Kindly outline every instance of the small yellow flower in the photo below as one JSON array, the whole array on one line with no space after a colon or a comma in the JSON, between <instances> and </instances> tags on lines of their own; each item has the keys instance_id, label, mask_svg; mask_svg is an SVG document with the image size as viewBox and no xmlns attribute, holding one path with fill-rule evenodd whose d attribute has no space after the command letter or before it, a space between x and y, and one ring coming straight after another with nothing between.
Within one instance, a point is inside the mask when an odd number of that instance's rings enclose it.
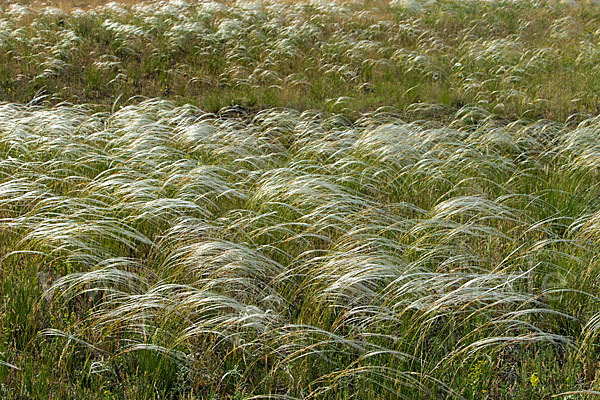
<instances>
[{"instance_id":1,"label":"small yellow flower","mask_svg":"<svg viewBox=\"0 0 600 400\"><path fill-rule=\"evenodd\" d=\"M539 375L538 377L537 373L532 373L530 380L532 387L534 387L534 388L539 384L540 380Z\"/></svg>"},{"instance_id":2,"label":"small yellow flower","mask_svg":"<svg viewBox=\"0 0 600 400\"><path fill-rule=\"evenodd\" d=\"M480 360L470 366L468 374L469 383L474 387L478 386L481 380L483 373L483 369L485 365L486 364L484 360Z\"/></svg>"}]
</instances>

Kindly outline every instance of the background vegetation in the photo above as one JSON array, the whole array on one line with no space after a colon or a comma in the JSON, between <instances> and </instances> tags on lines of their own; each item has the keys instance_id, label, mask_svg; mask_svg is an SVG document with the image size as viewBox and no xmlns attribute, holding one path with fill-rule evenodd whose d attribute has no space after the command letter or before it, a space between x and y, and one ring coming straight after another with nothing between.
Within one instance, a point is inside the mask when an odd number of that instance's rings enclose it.
<instances>
[{"instance_id":1,"label":"background vegetation","mask_svg":"<svg viewBox=\"0 0 600 400\"><path fill-rule=\"evenodd\" d=\"M433 399L442 398L491 399L590 398L600 393L599 333L600 141L597 94L600 9L593 4L536 2L488 2L443 0L434 2L188 3L181 1L58 9L18 3L3 6L0 18L0 164L0 399Z\"/></svg>"},{"instance_id":2,"label":"background vegetation","mask_svg":"<svg viewBox=\"0 0 600 400\"><path fill-rule=\"evenodd\" d=\"M561 121L575 113L598 114L600 73L598 63L600 29L598 8L591 4L559 4L534 1L430 1L422 4L414 0L393 1L269 3L164 2L125 6L114 3L87 9L69 7L67 12L53 7L33 7L16 3L5 6L0 18L0 98L25 103L43 93L54 103L62 101L111 105L119 95L124 100L137 96L169 98L179 104L193 104L211 113L231 104L243 105L253 111L270 107L290 107L300 110L313 109L353 113L391 105L401 110L414 103L435 103L451 109L449 115L466 104L475 104L503 118L547 118Z\"/></svg>"}]
</instances>

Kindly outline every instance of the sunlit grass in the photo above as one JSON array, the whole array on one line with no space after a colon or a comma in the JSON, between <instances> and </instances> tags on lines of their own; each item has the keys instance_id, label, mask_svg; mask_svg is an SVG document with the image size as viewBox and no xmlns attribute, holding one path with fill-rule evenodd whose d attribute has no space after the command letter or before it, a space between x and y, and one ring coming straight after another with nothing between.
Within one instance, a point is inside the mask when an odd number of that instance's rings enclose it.
<instances>
[{"instance_id":1,"label":"sunlit grass","mask_svg":"<svg viewBox=\"0 0 600 400\"><path fill-rule=\"evenodd\" d=\"M390 105L402 110L419 103L443 105L435 110L437 117L447 119L465 105L475 106L489 113L514 120L524 117L563 120L578 113L578 121L598 113L598 7L595 1L574 2L545 0L501 1L413 0L409 1L325 2L314 1L202 2L173 1L109 3L81 2L79 9L69 2L45 7L26 2L0 6L0 98L26 103L42 95L48 102L96 103L104 110L135 96L168 98L179 104L192 103L212 113L235 103L252 112L274 107L341 112L355 119L363 112Z\"/></svg>"},{"instance_id":2,"label":"sunlit grass","mask_svg":"<svg viewBox=\"0 0 600 400\"><path fill-rule=\"evenodd\" d=\"M600 238L600 158L597 77L598 8L593 2L499 1L407 1L381 2L137 2L97 4L80 11L67 2L55 8L27 3L0 5L0 398L183 399L426 399L587 398L600 392L598 349L600 335L598 242Z\"/></svg>"},{"instance_id":3,"label":"sunlit grass","mask_svg":"<svg viewBox=\"0 0 600 400\"><path fill-rule=\"evenodd\" d=\"M118 394L118 386L135 397L146 387L159 388L152 396L281 396L288 398L478 397L484 392L505 398L597 388L594 357L598 330L596 284L599 201L591 134L598 124L593 118L573 127L526 122L506 123L490 120L469 125L462 109L450 123L432 128L427 122L405 122L402 115L388 110L366 114L354 123L340 116L280 109L264 110L252 119L223 117L161 100L150 100L99 115L83 107L63 105L51 108L6 103L0 107L0 208L3 238L3 391L8 398L22 392L39 398L56 386L37 386L40 368L45 378L60 373L46 370L40 351L57 352L68 391ZM549 361L569 366L566 380L557 380Z\"/></svg>"}]
</instances>

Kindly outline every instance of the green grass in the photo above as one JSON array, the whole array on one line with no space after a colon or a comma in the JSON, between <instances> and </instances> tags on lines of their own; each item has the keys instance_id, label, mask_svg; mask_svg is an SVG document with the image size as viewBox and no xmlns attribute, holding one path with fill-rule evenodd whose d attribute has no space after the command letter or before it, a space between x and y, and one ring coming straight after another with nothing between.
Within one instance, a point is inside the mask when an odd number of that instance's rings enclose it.
<instances>
[{"instance_id":1,"label":"green grass","mask_svg":"<svg viewBox=\"0 0 600 400\"><path fill-rule=\"evenodd\" d=\"M0 20L0 399L438 399L511 399L592 398L600 393L599 333L600 154L597 83L599 10L593 3L578 5L548 2L482 2L443 0L435 2L247 3L160 3L122 7L114 3L84 11L2 5Z\"/></svg>"},{"instance_id":2,"label":"green grass","mask_svg":"<svg viewBox=\"0 0 600 400\"><path fill-rule=\"evenodd\" d=\"M211 113L233 104L242 105L254 112L273 107L342 112L354 119L365 111L388 105L403 110L415 103L431 103L445 106L447 118L464 105L476 105L502 118L544 118L562 121L574 114L597 115L599 102L598 35L599 8L588 2L579 7L544 1L500 2L439 0L420 6L412 1L372 1L353 3L207 3L196 5L180 2L128 6L108 5L83 11L9 5L0 8L0 99L26 103L44 94L49 102L94 103L110 109L119 95L123 101L135 96L167 98L181 104L193 104Z\"/></svg>"},{"instance_id":3,"label":"green grass","mask_svg":"<svg viewBox=\"0 0 600 400\"><path fill-rule=\"evenodd\" d=\"M593 118L574 128L523 121L508 123L490 119L468 125L463 110L448 124L431 128L428 122L403 122L408 116L384 111L367 114L352 122L341 116L281 109L264 110L251 119L218 116L162 100L150 100L102 115L76 106L47 107L7 104L0 107L0 204L3 240L2 299L2 388L4 397L63 398L243 398L280 395L286 398L425 398L454 396L468 398L537 398L572 390L597 391L597 247L599 209L594 132L599 123Z\"/></svg>"}]
</instances>

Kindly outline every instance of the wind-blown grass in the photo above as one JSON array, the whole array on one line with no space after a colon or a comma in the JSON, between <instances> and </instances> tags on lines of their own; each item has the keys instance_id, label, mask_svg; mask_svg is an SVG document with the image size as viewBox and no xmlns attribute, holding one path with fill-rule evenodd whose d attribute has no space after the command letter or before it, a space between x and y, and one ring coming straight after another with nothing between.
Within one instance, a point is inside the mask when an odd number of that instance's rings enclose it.
<instances>
[{"instance_id":1,"label":"wind-blown grass","mask_svg":"<svg viewBox=\"0 0 600 400\"><path fill-rule=\"evenodd\" d=\"M99 114L80 106L60 105L53 108L6 103L0 106L0 205L3 265L1 373L4 397L80 396L298 398L336 398L529 397L561 392L597 390L595 353L598 333L596 282L599 209L594 135L598 122L594 117L574 127L521 120L507 124L490 118L475 123L464 117L475 109L460 110L450 123L405 122L406 116L389 109L365 114L353 123L342 116L281 109L264 110L252 118L222 116L156 99ZM528 377L535 372L542 383L533 387Z\"/></svg>"},{"instance_id":2,"label":"wind-blown grass","mask_svg":"<svg viewBox=\"0 0 600 400\"><path fill-rule=\"evenodd\" d=\"M600 392L598 353L600 334L597 251L600 234L598 81L598 5L547 1L459 1L192 3L177 1L151 3L110 3L81 10L11 4L0 8L0 398L179 399L427 399L438 398L497 399L593 396Z\"/></svg>"},{"instance_id":3,"label":"wind-blown grass","mask_svg":"<svg viewBox=\"0 0 600 400\"><path fill-rule=\"evenodd\" d=\"M523 117L561 120L580 113L579 121L599 112L598 20L600 16L597 1L572 2L547 0L507 1L457 1L453 0L337 2L208 2L164 1L137 4L133 1L77 8L65 1L66 9L36 6L25 0L19 4L0 5L0 99L26 103L43 95L54 104L63 101L100 104L103 110L134 96L168 98L180 104L194 104L213 113L229 105L241 105L253 113L266 108L278 107L335 112L357 118L362 112L392 105L402 110L418 103L442 105L428 111L447 120L466 104L512 120Z\"/></svg>"}]
</instances>

